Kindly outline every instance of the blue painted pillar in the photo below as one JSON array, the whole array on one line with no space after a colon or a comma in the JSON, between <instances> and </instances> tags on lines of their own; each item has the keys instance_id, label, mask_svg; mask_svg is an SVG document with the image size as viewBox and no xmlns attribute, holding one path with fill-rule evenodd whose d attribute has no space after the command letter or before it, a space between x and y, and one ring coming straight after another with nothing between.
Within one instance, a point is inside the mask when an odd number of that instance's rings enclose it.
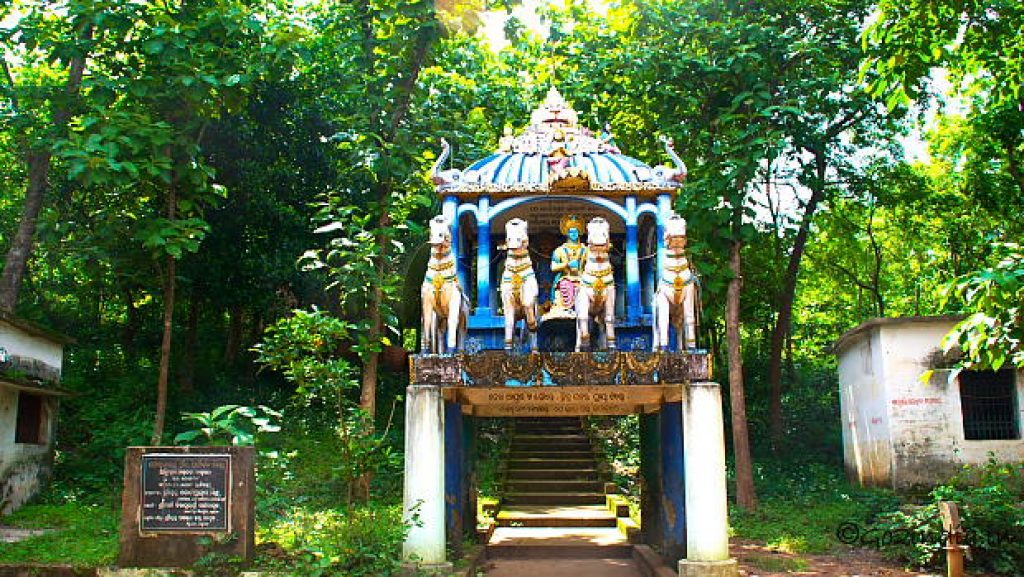
<instances>
[{"instance_id":1,"label":"blue painted pillar","mask_svg":"<svg viewBox=\"0 0 1024 577\"><path fill-rule=\"evenodd\" d=\"M662 483L662 474L660 440L661 433L660 412L639 415L640 451L640 483L642 543L660 547L663 540L663 531L661 527Z\"/></svg>"},{"instance_id":2,"label":"blue painted pillar","mask_svg":"<svg viewBox=\"0 0 1024 577\"><path fill-rule=\"evenodd\" d=\"M489 196L480 196L478 210L478 243L477 266L477 302L476 315L492 315L491 306L491 271L490 267L491 249L490 217L489 213L490 205Z\"/></svg>"},{"instance_id":3,"label":"blue painted pillar","mask_svg":"<svg viewBox=\"0 0 1024 577\"><path fill-rule=\"evenodd\" d=\"M477 499L477 489L478 483L476 462L477 448L476 442L477 434L476 418L463 416L463 482L462 493L464 497L463 510L463 527L464 533L472 537L475 542L478 504Z\"/></svg>"},{"instance_id":4,"label":"blue painted pillar","mask_svg":"<svg viewBox=\"0 0 1024 577\"><path fill-rule=\"evenodd\" d=\"M670 566L674 565L678 560L686 557L686 527L683 449L682 404L677 403L666 403L662 406L660 422L661 430L660 449L661 453L662 503L660 514L660 526L662 530L661 548L663 556L670 560Z\"/></svg>"},{"instance_id":5,"label":"blue painted pillar","mask_svg":"<svg viewBox=\"0 0 1024 577\"><path fill-rule=\"evenodd\" d=\"M641 287L640 270L638 254L639 248L639 241L637 207L637 200L635 196L628 196L624 199L627 214L625 222L626 228L626 271L627 293L626 305L628 320L635 322L643 315L641 295Z\"/></svg>"},{"instance_id":6,"label":"blue painted pillar","mask_svg":"<svg viewBox=\"0 0 1024 577\"><path fill-rule=\"evenodd\" d=\"M657 251L657 267L655 275L656 280L661 278L664 270L664 262L666 253L663 239L664 239L665 224L672 212L672 206L670 194L659 194L657 198L657 206L658 210L656 222L657 224L656 241Z\"/></svg>"},{"instance_id":7,"label":"blue painted pillar","mask_svg":"<svg viewBox=\"0 0 1024 577\"><path fill-rule=\"evenodd\" d=\"M462 246L460 228L460 220L458 214L458 199L452 195L444 198L442 206L442 215L451 223L452 241L452 252L456 262L456 271L459 279L460 285L464 290L468 288L468 267L464 257L464 251Z\"/></svg>"},{"instance_id":8,"label":"blue painted pillar","mask_svg":"<svg viewBox=\"0 0 1024 577\"><path fill-rule=\"evenodd\" d=\"M456 557L461 557L461 550L467 521L465 517L465 477L463 416L461 405L457 403L445 403L445 502L446 534L448 546L454 553Z\"/></svg>"}]
</instances>

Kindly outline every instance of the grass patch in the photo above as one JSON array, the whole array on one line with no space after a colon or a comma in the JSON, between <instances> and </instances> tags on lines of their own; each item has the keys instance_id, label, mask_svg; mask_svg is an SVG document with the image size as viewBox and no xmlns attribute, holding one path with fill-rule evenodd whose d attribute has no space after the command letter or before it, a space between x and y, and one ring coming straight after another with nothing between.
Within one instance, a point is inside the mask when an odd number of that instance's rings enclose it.
<instances>
[{"instance_id":1,"label":"grass patch","mask_svg":"<svg viewBox=\"0 0 1024 577\"><path fill-rule=\"evenodd\" d=\"M856 501L842 502L823 502L799 503L773 499L763 501L757 511L751 513L736 509L731 512L732 529L736 537L764 542L769 547L787 553L809 553L816 554L829 553L841 546L835 534L838 527L843 522L860 517L863 508Z\"/></svg>"},{"instance_id":2,"label":"grass patch","mask_svg":"<svg viewBox=\"0 0 1024 577\"><path fill-rule=\"evenodd\" d=\"M78 503L29 505L0 520L4 525L28 529L52 529L53 531L15 543L5 543L0 549L0 563L56 563L87 567L105 566L115 562L119 549L119 510L106 506L89 505Z\"/></svg>"},{"instance_id":3,"label":"grass patch","mask_svg":"<svg viewBox=\"0 0 1024 577\"><path fill-rule=\"evenodd\" d=\"M838 538L837 531L844 522L866 527L879 513L893 510L898 507L899 498L890 491L858 488L850 485L838 467L820 463L759 463L756 479L761 500L759 508L751 513L735 507L731 511L732 532L735 537L763 542L769 547L782 552L796 554L829 554L846 547Z\"/></svg>"}]
</instances>

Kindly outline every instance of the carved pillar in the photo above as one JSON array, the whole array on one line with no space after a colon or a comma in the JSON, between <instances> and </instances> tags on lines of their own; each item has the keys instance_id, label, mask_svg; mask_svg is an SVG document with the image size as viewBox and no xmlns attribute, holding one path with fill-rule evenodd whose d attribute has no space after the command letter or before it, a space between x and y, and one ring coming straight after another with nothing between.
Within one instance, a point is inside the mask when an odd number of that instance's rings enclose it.
<instances>
[{"instance_id":1,"label":"carved pillar","mask_svg":"<svg viewBox=\"0 0 1024 577\"><path fill-rule=\"evenodd\" d=\"M407 387L406 406L405 467L403 504L405 520L410 529L403 546L403 556L408 560L427 565L437 565L445 563L445 429L444 406L440 385L411 385Z\"/></svg>"},{"instance_id":2,"label":"carved pillar","mask_svg":"<svg viewBox=\"0 0 1024 577\"><path fill-rule=\"evenodd\" d=\"M490 202L489 196L480 196L478 210L478 243L477 266L477 307L475 311L475 315L493 315L491 304L491 269L490 265L491 251L490 216L489 214Z\"/></svg>"}]
</instances>

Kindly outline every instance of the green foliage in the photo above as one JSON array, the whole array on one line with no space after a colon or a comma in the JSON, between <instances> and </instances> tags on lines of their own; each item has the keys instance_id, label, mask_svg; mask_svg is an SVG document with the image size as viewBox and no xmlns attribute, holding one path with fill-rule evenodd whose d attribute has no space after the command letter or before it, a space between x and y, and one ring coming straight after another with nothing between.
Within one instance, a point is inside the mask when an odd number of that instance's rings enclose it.
<instances>
[{"instance_id":1,"label":"green foliage","mask_svg":"<svg viewBox=\"0 0 1024 577\"><path fill-rule=\"evenodd\" d=\"M296 393L308 403L313 400L327 401L342 407L344 390L358 387L355 370L350 360L342 355L342 350L350 344L356 323L340 319L314 307L311 311L297 310L266 329L263 341L254 347L258 362L281 372L285 378L296 385Z\"/></svg>"},{"instance_id":2,"label":"green foliage","mask_svg":"<svg viewBox=\"0 0 1024 577\"><path fill-rule=\"evenodd\" d=\"M354 401L348 391L359 390L351 362L342 356L343 347L348 346L352 328L352 324L314 309L310 311L295 311L292 316L283 318L267 330L265 340L256 347L259 362L281 371L285 378L296 385L296 404L309 410L319 406L328 407L335 417L334 435L329 444L337 460L332 462L332 471L347 494L347 502L351 503L357 494L357 480L394 464L399 455L392 450L387 428L382 432L376 432L373 415L354 405Z\"/></svg>"},{"instance_id":3,"label":"green foliage","mask_svg":"<svg viewBox=\"0 0 1024 577\"><path fill-rule=\"evenodd\" d=\"M939 567L943 561L946 538L939 510L939 502L950 501L958 505L965 536L961 541L970 547L973 565L976 569L995 572L1005 575L1016 575L1024 564L1024 510L1020 507L1024 498L1024 463L1002 463L992 458L988 463L977 466L968 466L949 481L935 488L929 495L928 501L924 506L906 508L881 517L880 526L903 535L910 535L912 539L897 539L885 548L886 552L916 566Z\"/></svg>"},{"instance_id":4,"label":"green foliage","mask_svg":"<svg viewBox=\"0 0 1024 577\"><path fill-rule=\"evenodd\" d=\"M988 91L995 102L1019 104L1024 83L1024 71L1018 64L1024 56L1024 45L1020 33L1024 26L1024 8L1014 0L969 0L961 2L948 2L941 0L884 0L878 3L879 18L863 33L864 44L872 49L871 56L864 61L864 70L874 93L887 95L890 107L906 104L910 99L920 94L922 84L933 70L944 67L952 71L955 82L978 83L978 89Z\"/></svg>"},{"instance_id":5,"label":"green foliage","mask_svg":"<svg viewBox=\"0 0 1024 577\"><path fill-rule=\"evenodd\" d=\"M80 567L93 567L108 566L114 563L117 557L120 516L120 506L104 505L89 505L77 503L29 505L2 519L4 525L29 529L47 529L46 533L15 543L4 543L0 550L0 564L46 563L59 564L71 563Z\"/></svg>"},{"instance_id":6,"label":"green foliage","mask_svg":"<svg viewBox=\"0 0 1024 577\"><path fill-rule=\"evenodd\" d=\"M1005 365L1019 368L1024 366L1024 253L1018 244L1001 244L995 246L994 257L999 260L994 266L971 273L955 280L950 288L950 296L962 299L971 314L956 326L943 340L943 348L948 351L958 347L963 353L962 367L980 370L998 370Z\"/></svg>"},{"instance_id":7,"label":"green foliage","mask_svg":"<svg viewBox=\"0 0 1024 577\"><path fill-rule=\"evenodd\" d=\"M271 433L280 431L280 425L276 424L281 417L281 413L263 405L254 407L235 405L224 405L207 412L187 412L182 415L182 420L199 426L200 428L181 432L174 439L174 443L186 445L198 440L200 445L217 446L222 445L245 446L254 446L260 433Z\"/></svg>"},{"instance_id":8,"label":"green foliage","mask_svg":"<svg viewBox=\"0 0 1024 577\"><path fill-rule=\"evenodd\" d=\"M593 435L599 444L612 471L612 480L627 494L635 497L639 495L640 455L640 428L638 414L619 417L591 418Z\"/></svg>"},{"instance_id":9,"label":"green foliage","mask_svg":"<svg viewBox=\"0 0 1024 577\"><path fill-rule=\"evenodd\" d=\"M271 570L283 570L289 575L317 577L347 577L366 576L383 577L397 574L402 560L401 548L407 529L402 517L401 507L392 505L370 504L359 508L314 510L296 507L270 525L261 526L258 539L264 543L274 543L284 551L286 555L256 560L257 564Z\"/></svg>"}]
</instances>

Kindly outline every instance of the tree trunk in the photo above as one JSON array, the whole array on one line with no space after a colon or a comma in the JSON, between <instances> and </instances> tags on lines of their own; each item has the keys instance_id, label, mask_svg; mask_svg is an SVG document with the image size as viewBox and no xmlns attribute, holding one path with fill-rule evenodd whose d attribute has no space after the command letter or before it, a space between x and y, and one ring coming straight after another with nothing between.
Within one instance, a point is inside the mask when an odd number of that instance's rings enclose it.
<instances>
[{"instance_id":1,"label":"tree trunk","mask_svg":"<svg viewBox=\"0 0 1024 577\"><path fill-rule=\"evenodd\" d=\"M376 262L377 280L373 290L367 313L370 324L369 329L369 336L370 342L375 343L379 341L383 331L383 319L382 311L384 294L382 286L385 281L386 271L387 247L391 243L385 231L391 224L388 208L389 203L385 202L381 209L381 213L377 225L380 232L377 236L376 241L381 251ZM380 352L370 351L364 361L360 402L361 406L369 416L372 429L376 412L376 392L379 369Z\"/></svg>"},{"instance_id":2,"label":"tree trunk","mask_svg":"<svg viewBox=\"0 0 1024 577\"><path fill-rule=\"evenodd\" d=\"M173 331L173 315L175 303L176 273L176 259L170 254L166 255L166 270L164 282L164 299L163 330L158 381L157 404L152 445L159 446L162 442L165 423L169 376L169 370ZM176 168L172 168L171 182L168 187L167 218L172 221L176 219L176 198L177 172Z\"/></svg>"},{"instance_id":3,"label":"tree trunk","mask_svg":"<svg viewBox=\"0 0 1024 577\"><path fill-rule=\"evenodd\" d=\"M29 149L26 153L26 162L29 180L26 189L25 204L17 232L6 255L3 272L0 276L0 311L11 313L15 311L28 260L31 256L38 218L44 199L49 187L49 174L53 152L49 147ZM68 97L78 96L87 60L83 55L71 58L69 62L68 80L63 90ZM72 115L72 111L69 104L53 110L53 123L59 134L64 134ZM81 30L80 39L85 42L91 39L93 30L91 25L87 25Z\"/></svg>"},{"instance_id":4,"label":"tree trunk","mask_svg":"<svg viewBox=\"0 0 1024 577\"><path fill-rule=\"evenodd\" d=\"M18 296L29 258L32 251L35 232L44 197L49 185L48 178L52 155L49 150L37 151L27 153L28 175L29 179L22 216L17 230L6 256L5 264L0 281L0 310L12 314L16 309Z\"/></svg>"},{"instance_id":5,"label":"tree trunk","mask_svg":"<svg viewBox=\"0 0 1024 577\"><path fill-rule=\"evenodd\" d=\"M175 268L176 262L173 256L167 255L166 260L166 269L164 283L164 298L163 331L160 358L155 423L151 444L158 447L162 442L165 423L169 375L169 368L172 342L173 324L173 314L175 302Z\"/></svg>"},{"instance_id":6,"label":"tree trunk","mask_svg":"<svg viewBox=\"0 0 1024 577\"><path fill-rule=\"evenodd\" d=\"M731 408L731 417L736 474L736 496L738 505L747 510L757 509L757 500L753 477L752 463L745 404L741 342L741 323L740 316L742 281L741 251L743 242L735 238L731 243L730 256L730 269L733 275L728 286L726 306L726 330L729 366L729 377Z\"/></svg>"},{"instance_id":7,"label":"tree trunk","mask_svg":"<svg viewBox=\"0 0 1024 577\"><path fill-rule=\"evenodd\" d=\"M785 428L782 401L783 392L782 371L784 348L791 329L792 313L801 261L804 254L809 234L809 230L818 206L825 194L825 176L826 166L823 154L816 154L817 182L805 207L800 227L796 236L779 296L776 322L772 332L769 371L770 393L770 434L773 451L778 452L781 448L785 434Z\"/></svg>"}]
</instances>

